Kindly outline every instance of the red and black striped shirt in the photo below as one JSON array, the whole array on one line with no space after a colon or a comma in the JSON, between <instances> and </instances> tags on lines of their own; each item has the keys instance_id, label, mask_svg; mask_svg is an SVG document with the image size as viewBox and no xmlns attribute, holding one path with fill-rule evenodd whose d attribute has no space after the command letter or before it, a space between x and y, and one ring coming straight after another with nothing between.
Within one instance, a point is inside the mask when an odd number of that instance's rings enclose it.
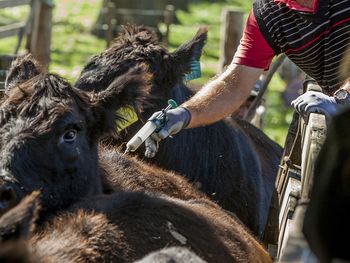
<instances>
[{"instance_id":1,"label":"red and black striped shirt","mask_svg":"<svg viewBox=\"0 0 350 263\"><path fill-rule=\"evenodd\" d=\"M331 94L340 87L343 80L339 78L338 69L343 55L346 51L349 45L350 35L350 0L319 0L314 14L291 9L284 3L276 2L272 0L257 0L254 4L253 9L256 20L262 34L267 42L276 54L284 53L307 74L316 80L326 93Z\"/></svg>"}]
</instances>

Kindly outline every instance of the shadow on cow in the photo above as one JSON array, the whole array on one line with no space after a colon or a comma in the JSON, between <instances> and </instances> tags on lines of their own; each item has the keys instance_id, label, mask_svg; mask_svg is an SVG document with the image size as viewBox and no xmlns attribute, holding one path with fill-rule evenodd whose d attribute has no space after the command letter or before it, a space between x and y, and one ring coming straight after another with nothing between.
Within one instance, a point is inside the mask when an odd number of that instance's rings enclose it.
<instances>
[{"instance_id":1,"label":"shadow on cow","mask_svg":"<svg viewBox=\"0 0 350 263\"><path fill-rule=\"evenodd\" d=\"M148 161L166 169L175 171L184 175L212 199L217 202L224 208L233 212L258 236L262 237L265 226L272 194L275 190L274 184L282 151L281 147L272 141L261 131L243 122L237 122L229 118L208 126L185 130L175 136L162 142L158 153L155 158ZM118 137L108 140L108 144L119 145L128 141L153 113L165 107L169 98L175 99L179 103L183 102L194 94L183 82L184 74L190 72L190 64L193 59L199 60L203 47L207 38L207 28L201 28L193 39L179 47L176 51L171 53L158 43L155 35L145 27L128 26L109 49L91 59L84 68L75 86L80 89L88 91L102 91L117 77L122 76L128 69L145 62L153 76L151 90L144 102L142 113L138 112L139 121L124 129ZM138 155L143 156L142 148Z\"/></svg>"},{"instance_id":2,"label":"shadow on cow","mask_svg":"<svg viewBox=\"0 0 350 263\"><path fill-rule=\"evenodd\" d=\"M69 83L56 75L40 71L29 54L20 58L13 63L7 83L7 89L0 106L0 213L5 214L1 219L8 218L9 210L25 196L36 190L41 190L40 201L41 208L36 218L37 229L30 237L31 251L37 252L37 256L42 255L43 248L48 256L61 257L71 257L67 261L80 262L73 257L91 259L91 262L108 262L113 261L128 262L138 259L151 252L169 245L190 247L197 255L210 262L255 261L270 262L271 258L238 220L224 212L221 208L195 189L182 177L142 163L135 158L131 158L98 147L100 139L114 130L123 118L114 114L121 107L132 105L136 110L148 92L149 75L144 65L137 66L113 81L108 88L100 92L87 92L71 87ZM11 227L11 223L17 220L8 220L9 226L4 223L3 240L8 238L16 227ZM34 68L38 71L38 75L22 72ZM84 255L93 249L97 249L96 255ZM61 261L54 257L53 263Z\"/></svg>"},{"instance_id":3,"label":"shadow on cow","mask_svg":"<svg viewBox=\"0 0 350 263\"><path fill-rule=\"evenodd\" d=\"M241 231L241 226L220 210L213 210L199 202L191 201L184 201L167 197L155 196L142 193L121 193L90 198L75 204L75 209L68 213L62 213L36 231L35 216L38 212L39 207L38 194L34 192L17 206L11 209L0 218L0 233L1 243L0 254L1 262L10 262L15 259L21 262L129 262L140 259L151 252L169 246L189 246L193 252L201 256L209 262L272 262L270 257L264 250L252 237ZM22 252L13 254L14 250Z\"/></svg>"}]
</instances>

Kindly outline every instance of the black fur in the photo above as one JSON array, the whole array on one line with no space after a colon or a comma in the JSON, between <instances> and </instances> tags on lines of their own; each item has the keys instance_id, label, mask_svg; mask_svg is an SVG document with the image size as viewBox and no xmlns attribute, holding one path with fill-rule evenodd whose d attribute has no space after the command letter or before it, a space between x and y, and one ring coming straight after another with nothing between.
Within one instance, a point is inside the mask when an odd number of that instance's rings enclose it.
<instances>
[{"instance_id":1,"label":"black fur","mask_svg":"<svg viewBox=\"0 0 350 263\"><path fill-rule=\"evenodd\" d=\"M19 210L17 206L0 218L0 235L8 246L7 239L18 237L20 233L28 234L28 226L25 221L32 215L37 219L38 228L29 238L29 251L23 243L9 244L11 249L23 248L23 253L40 259L33 262L78 262L131 262L140 258L154 250L160 249L168 245L185 245L209 262L271 262L271 258L259 243L252 237L235 217L229 215L218 206L196 190L182 177L117 153L110 153L103 148L99 149L99 141L105 133L111 132L118 117L114 114L119 107L129 105L137 107L138 103L133 103L132 96L139 96L135 101L141 100L148 89L149 77L142 66L130 70L115 80L105 90L98 93L89 93L73 88L65 81L58 76L46 73L41 73L9 89L1 104L0 149L2 154L0 158L0 211L10 208L9 200L20 199L25 195L36 190L41 190L40 203L42 208L37 216L35 212L35 203ZM0 255L8 258L10 250L0 250ZM7 220L15 218L14 214L19 215L20 220Z\"/></svg>"},{"instance_id":2,"label":"black fur","mask_svg":"<svg viewBox=\"0 0 350 263\"><path fill-rule=\"evenodd\" d=\"M186 130L182 131L173 138L161 142L159 151L155 158L149 161L169 170L173 170L184 175L204 192L226 209L234 212L257 235L262 236L266 222L272 193L282 151L280 147L269 139L260 130L252 129L248 126L242 129L242 125L230 120L219 122L209 126ZM111 139L108 143L113 143L118 146L128 141L131 137L153 113L165 107L169 98L175 99L178 103L182 103L194 94L184 83L183 78L184 74L190 70L191 59L199 59L203 47L207 38L207 31L205 27L201 28L192 40L184 44L175 51L171 53L158 43L154 34L145 28L130 26L115 40L113 45L101 54L91 59L83 70L75 86L83 90L103 90L117 77L125 73L126 68L145 62L153 76L151 91L147 99L148 103L143 105L143 113L138 117L141 121L129 127L122 132L119 139ZM273 155L259 145L253 146L258 139L262 138L267 147L276 149ZM140 157L144 156L142 148L138 153ZM251 132L246 132L247 128Z\"/></svg>"}]
</instances>

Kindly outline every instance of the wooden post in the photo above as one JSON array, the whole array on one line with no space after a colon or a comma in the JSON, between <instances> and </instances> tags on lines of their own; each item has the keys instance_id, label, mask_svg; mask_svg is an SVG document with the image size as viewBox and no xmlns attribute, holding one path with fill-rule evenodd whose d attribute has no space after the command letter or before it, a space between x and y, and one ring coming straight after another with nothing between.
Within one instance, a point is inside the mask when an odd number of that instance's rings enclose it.
<instances>
[{"instance_id":1,"label":"wooden post","mask_svg":"<svg viewBox=\"0 0 350 263\"><path fill-rule=\"evenodd\" d=\"M115 13L116 15L115 5L113 1L107 1L106 7L107 9L106 17L107 15L106 24L103 25L103 29L106 30L106 44L107 48L108 48L114 38L114 33L116 25L117 20L116 22Z\"/></svg>"},{"instance_id":2,"label":"wooden post","mask_svg":"<svg viewBox=\"0 0 350 263\"><path fill-rule=\"evenodd\" d=\"M48 68L50 60L50 54L52 23L52 6L40 0L36 0L33 7L35 13L32 30L32 33L29 45L29 50L33 55L41 64L44 68Z\"/></svg>"},{"instance_id":3,"label":"wooden post","mask_svg":"<svg viewBox=\"0 0 350 263\"><path fill-rule=\"evenodd\" d=\"M170 25L174 22L175 12L175 7L172 5L167 5L165 9L164 16L164 21L166 25L166 30L164 38L164 43L167 47L169 43L169 39Z\"/></svg>"},{"instance_id":4,"label":"wooden post","mask_svg":"<svg viewBox=\"0 0 350 263\"><path fill-rule=\"evenodd\" d=\"M242 36L243 30L243 19L244 13L241 9L225 7L222 12L221 38L220 64L222 70L226 66L230 64L239 44L239 42Z\"/></svg>"}]
</instances>

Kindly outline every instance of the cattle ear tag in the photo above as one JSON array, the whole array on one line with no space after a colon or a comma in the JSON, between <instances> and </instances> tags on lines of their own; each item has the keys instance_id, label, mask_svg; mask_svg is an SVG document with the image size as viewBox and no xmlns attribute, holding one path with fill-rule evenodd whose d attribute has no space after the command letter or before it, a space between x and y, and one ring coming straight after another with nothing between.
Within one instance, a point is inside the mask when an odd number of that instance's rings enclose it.
<instances>
[{"instance_id":1,"label":"cattle ear tag","mask_svg":"<svg viewBox=\"0 0 350 263\"><path fill-rule=\"evenodd\" d=\"M123 130L131 125L137 121L138 121L138 117L133 107L131 106L126 106L117 110L116 113L117 116L121 117L121 120L119 120L116 122L117 126L117 132L119 132Z\"/></svg>"},{"instance_id":2,"label":"cattle ear tag","mask_svg":"<svg viewBox=\"0 0 350 263\"><path fill-rule=\"evenodd\" d=\"M184 80L187 81L188 81L202 77L201 76L201 70L200 61L196 60L192 60L191 63L190 67L191 69L190 73L186 74L185 73Z\"/></svg>"}]
</instances>

